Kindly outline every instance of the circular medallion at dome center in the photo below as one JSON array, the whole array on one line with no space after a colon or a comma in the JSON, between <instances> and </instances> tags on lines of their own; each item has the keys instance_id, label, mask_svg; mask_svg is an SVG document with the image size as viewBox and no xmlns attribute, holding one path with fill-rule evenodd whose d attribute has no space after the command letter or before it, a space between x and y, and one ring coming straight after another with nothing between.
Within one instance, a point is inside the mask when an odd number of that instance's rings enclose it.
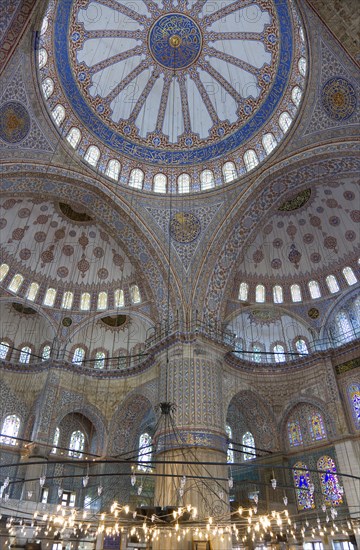
<instances>
[{"instance_id":1,"label":"circular medallion at dome center","mask_svg":"<svg viewBox=\"0 0 360 550\"><path fill-rule=\"evenodd\" d=\"M165 68L177 70L186 68L196 61L201 51L202 41L201 31L195 22L189 17L185 15L177 13L172 13L160 17L154 24L150 30L148 42L151 54L155 61Z\"/></svg>"}]
</instances>

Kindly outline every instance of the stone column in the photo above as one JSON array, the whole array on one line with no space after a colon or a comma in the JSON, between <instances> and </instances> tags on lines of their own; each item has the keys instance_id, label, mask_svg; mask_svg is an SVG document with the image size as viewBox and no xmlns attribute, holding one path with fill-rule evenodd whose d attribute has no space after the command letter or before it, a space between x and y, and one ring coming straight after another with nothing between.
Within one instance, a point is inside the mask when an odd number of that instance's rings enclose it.
<instances>
[{"instance_id":1,"label":"stone column","mask_svg":"<svg viewBox=\"0 0 360 550\"><path fill-rule=\"evenodd\" d=\"M358 518L358 513L360 498L360 484L359 480L360 476L360 442L357 440L348 440L337 444L336 443L335 447L339 471L353 476L356 478L343 477L341 478L348 507L350 517L354 516ZM356 533L355 537L358 549L360 549L360 535Z\"/></svg>"},{"instance_id":2,"label":"stone column","mask_svg":"<svg viewBox=\"0 0 360 550\"><path fill-rule=\"evenodd\" d=\"M155 505L164 508L190 505L197 508L197 520L202 520L206 523L210 515L224 518L220 528L225 528L229 523L230 516L226 434L222 403L222 353L217 346L199 335L196 340L188 344L175 344L160 357L160 401L166 406L175 405L171 414L162 414L155 440L156 460L164 462L156 465L156 473L162 476L156 478L155 493ZM179 529L181 540L177 541L178 534L173 533L171 540L162 539L153 543L153 550L187 550L192 548L192 540L201 540L190 531L184 539L180 522ZM211 548L214 550L232 548L227 534L220 543L220 537L213 537Z\"/></svg>"}]
</instances>

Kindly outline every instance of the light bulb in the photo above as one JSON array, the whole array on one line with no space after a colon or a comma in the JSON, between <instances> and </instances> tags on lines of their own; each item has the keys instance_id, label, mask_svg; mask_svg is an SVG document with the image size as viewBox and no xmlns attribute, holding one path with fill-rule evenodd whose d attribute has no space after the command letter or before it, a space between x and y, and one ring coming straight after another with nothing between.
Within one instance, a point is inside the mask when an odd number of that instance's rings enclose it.
<instances>
[{"instance_id":1,"label":"light bulb","mask_svg":"<svg viewBox=\"0 0 360 550\"><path fill-rule=\"evenodd\" d=\"M231 476L228 480L228 484L230 489L232 489L234 484L233 478Z\"/></svg>"},{"instance_id":2,"label":"light bulb","mask_svg":"<svg viewBox=\"0 0 360 550\"><path fill-rule=\"evenodd\" d=\"M39 480L41 488L42 487L43 487L45 483L46 480L46 476L44 475L42 475Z\"/></svg>"},{"instance_id":3,"label":"light bulb","mask_svg":"<svg viewBox=\"0 0 360 550\"><path fill-rule=\"evenodd\" d=\"M102 496L101 495L103 491L103 486L100 485L97 490L98 496Z\"/></svg>"},{"instance_id":4,"label":"light bulb","mask_svg":"<svg viewBox=\"0 0 360 550\"><path fill-rule=\"evenodd\" d=\"M59 487L58 490L58 497L61 498L63 493L63 491L62 487Z\"/></svg>"},{"instance_id":5,"label":"light bulb","mask_svg":"<svg viewBox=\"0 0 360 550\"><path fill-rule=\"evenodd\" d=\"M284 505L287 506L288 504L288 497L285 495L283 498Z\"/></svg>"},{"instance_id":6,"label":"light bulb","mask_svg":"<svg viewBox=\"0 0 360 550\"><path fill-rule=\"evenodd\" d=\"M139 486L137 491L138 495L141 495L143 487L142 486L141 484L140 486Z\"/></svg>"},{"instance_id":7,"label":"light bulb","mask_svg":"<svg viewBox=\"0 0 360 550\"><path fill-rule=\"evenodd\" d=\"M28 491L27 492L28 499L31 499L33 494L33 491L30 490Z\"/></svg>"},{"instance_id":8,"label":"light bulb","mask_svg":"<svg viewBox=\"0 0 360 550\"><path fill-rule=\"evenodd\" d=\"M88 485L89 477L87 474L85 477L84 475L82 482L84 487L86 487Z\"/></svg>"},{"instance_id":9,"label":"light bulb","mask_svg":"<svg viewBox=\"0 0 360 550\"><path fill-rule=\"evenodd\" d=\"M272 488L275 490L277 485L277 480L274 478L272 478L271 481Z\"/></svg>"},{"instance_id":10,"label":"light bulb","mask_svg":"<svg viewBox=\"0 0 360 550\"><path fill-rule=\"evenodd\" d=\"M131 478L131 484L133 487L136 483L136 477L135 473L132 473Z\"/></svg>"}]
</instances>

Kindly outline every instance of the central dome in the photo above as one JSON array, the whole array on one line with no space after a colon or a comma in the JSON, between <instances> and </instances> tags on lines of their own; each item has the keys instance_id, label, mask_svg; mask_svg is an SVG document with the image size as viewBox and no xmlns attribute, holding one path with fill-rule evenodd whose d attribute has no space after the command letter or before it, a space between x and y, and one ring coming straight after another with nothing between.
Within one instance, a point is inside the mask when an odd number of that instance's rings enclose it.
<instances>
[{"instance_id":1,"label":"central dome","mask_svg":"<svg viewBox=\"0 0 360 550\"><path fill-rule=\"evenodd\" d=\"M228 182L257 165L277 146L289 128L299 105L305 82L306 62L305 40L298 14L290 2L283 0L256 0L250 3L235 0L216 6L209 2L184 2L180 11L178 2L167 0L148 3L143 0L138 0L135 11L125 0L103 1L54 0L50 3L40 39L39 62L44 94L50 105L56 124L62 127L62 136L75 127L75 140L71 134L68 141L88 163L107 175L106 166L112 158L117 164L115 180L131 185L131 170L141 170L133 187L156 190L155 179L157 171L171 169L174 184L166 184L167 190L185 192L211 188ZM177 184L178 178L186 172L186 184ZM202 179L201 174L206 169L212 172ZM92 144L97 151L87 151Z\"/></svg>"},{"instance_id":2,"label":"central dome","mask_svg":"<svg viewBox=\"0 0 360 550\"><path fill-rule=\"evenodd\" d=\"M186 68L195 62L200 53L202 40L201 32L197 24L189 17L183 14L177 13L173 13L164 15L158 19L150 30L149 39L149 49L155 61L164 67L175 70Z\"/></svg>"}]
</instances>

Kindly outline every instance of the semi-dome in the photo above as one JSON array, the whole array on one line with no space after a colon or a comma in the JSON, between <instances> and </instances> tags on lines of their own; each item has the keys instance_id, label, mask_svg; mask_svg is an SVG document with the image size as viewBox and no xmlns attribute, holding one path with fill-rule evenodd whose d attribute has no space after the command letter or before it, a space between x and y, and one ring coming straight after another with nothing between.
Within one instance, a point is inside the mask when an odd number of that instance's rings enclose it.
<instances>
[{"instance_id":1,"label":"semi-dome","mask_svg":"<svg viewBox=\"0 0 360 550\"><path fill-rule=\"evenodd\" d=\"M50 3L40 37L38 60L43 93L61 134L88 164L111 179L134 188L158 192L184 193L210 189L231 181L253 169L273 151L289 130L301 102L307 68L305 39L299 16L293 5L278 0L249 2L235 1L216 7L206 2L177 3L140 1L130 8L125 1L107 2L100 0L82 3L65 0Z\"/></svg>"}]
</instances>

